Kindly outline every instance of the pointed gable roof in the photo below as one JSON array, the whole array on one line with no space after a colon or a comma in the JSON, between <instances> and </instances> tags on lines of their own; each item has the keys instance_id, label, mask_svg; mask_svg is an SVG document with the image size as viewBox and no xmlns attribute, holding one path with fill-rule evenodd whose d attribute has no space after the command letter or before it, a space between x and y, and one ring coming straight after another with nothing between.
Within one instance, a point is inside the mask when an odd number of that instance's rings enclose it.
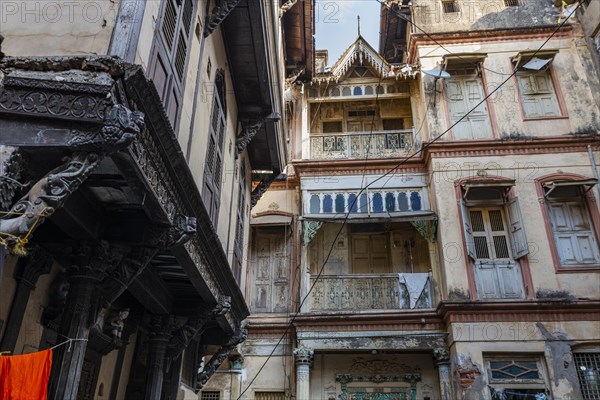
<instances>
[{"instance_id":1,"label":"pointed gable roof","mask_svg":"<svg viewBox=\"0 0 600 400\"><path fill-rule=\"evenodd\" d=\"M405 64L396 64L390 65L360 34L357 38L344 52L331 68L326 68L325 73L316 74L312 81L316 83L333 81L338 82L346 76L357 60L362 64L366 61L382 78L415 78L418 70L417 66ZM406 70L400 66L407 66Z\"/></svg>"},{"instance_id":2,"label":"pointed gable roof","mask_svg":"<svg viewBox=\"0 0 600 400\"><path fill-rule=\"evenodd\" d=\"M359 35L355 41L347 48L331 69L331 73L337 80L343 77L353 65L357 58L361 64L366 60L381 76L388 77L390 70L390 66L384 58L360 35Z\"/></svg>"}]
</instances>

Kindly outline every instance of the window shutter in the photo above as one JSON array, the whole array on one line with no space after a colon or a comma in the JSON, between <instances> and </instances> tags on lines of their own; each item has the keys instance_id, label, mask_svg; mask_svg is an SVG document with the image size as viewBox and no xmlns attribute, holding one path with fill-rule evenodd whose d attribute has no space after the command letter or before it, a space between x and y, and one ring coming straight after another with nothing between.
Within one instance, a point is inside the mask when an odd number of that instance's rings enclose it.
<instances>
[{"instance_id":1,"label":"window shutter","mask_svg":"<svg viewBox=\"0 0 600 400\"><path fill-rule=\"evenodd\" d=\"M470 220L469 213L468 209L464 200L460 200L460 206L463 224L464 238L466 243L465 243L468 256L475 260L476 258L475 248L472 228Z\"/></svg>"},{"instance_id":2,"label":"window shutter","mask_svg":"<svg viewBox=\"0 0 600 400\"><path fill-rule=\"evenodd\" d=\"M520 208L518 199L516 197L508 201L506 205L509 222L511 239L512 243L513 257L516 259L520 258L528 254L529 252L525 231L523 224L523 219Z\"/></svg>"}]
</instances>

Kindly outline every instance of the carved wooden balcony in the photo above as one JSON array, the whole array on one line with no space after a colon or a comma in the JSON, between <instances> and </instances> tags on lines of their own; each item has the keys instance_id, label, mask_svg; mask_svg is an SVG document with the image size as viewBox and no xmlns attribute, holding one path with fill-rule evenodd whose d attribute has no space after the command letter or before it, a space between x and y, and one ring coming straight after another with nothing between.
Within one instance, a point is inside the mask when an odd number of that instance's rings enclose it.
<instances>
[{"instance_id":1,"label":"carved wooden balcony","mask_svg":"<svg viewBox=\"0 0 600 400\"><path fill-rule=\"evenodd\" d=\"M412 128L407 130L364 132L319 134L311 134L310 140L311 146L310 159L360 159L395 158L408 156L413 149L414 141Z\"/></svg>"},{"instance_id":2,"label":"carved wooden balcony","mask_svg":"<svg viewBox=\"0 0 600 400\"><path fill-rule=\"evenodd\" d=\"M427 273L402 273L398 274L382 274L372 275L368 274L344 275L323 275L315 282L316 278L311 276L311 286L315 283L311 294L311 302L308 312L349 311L389 310L401 310L428 309L433 307L432 296L431 275Z\"/></svg>"}]
</instances>

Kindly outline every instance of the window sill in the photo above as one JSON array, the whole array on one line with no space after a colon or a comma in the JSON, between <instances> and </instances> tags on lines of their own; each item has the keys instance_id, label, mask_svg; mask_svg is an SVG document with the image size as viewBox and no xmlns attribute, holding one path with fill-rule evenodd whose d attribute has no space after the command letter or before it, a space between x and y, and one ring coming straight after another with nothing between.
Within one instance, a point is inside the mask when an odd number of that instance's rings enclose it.
<instances>
[{"instance_id":1,"label":"window sill","mask_svg":"<svg viewBox=\"0 0 600 400\"><path fill-rule=\"evenodd\" d=\"M592 265L585 265L563 266L558 266L556 269L556 273L581 273L600 272L600 264L594 264Z\"/></svg>"},{"instance_id":2,"label":"window sill","mask_svg":"<svg viewBox=\"0 0 600 400\"><path fill-rule=\"evenodd\" d=\"M569 119L569 117L567 116L549 116L545 117L526 117L524 118L524 122L531 122L548 120L552 120Z\"/></svg>"}]
</instances>

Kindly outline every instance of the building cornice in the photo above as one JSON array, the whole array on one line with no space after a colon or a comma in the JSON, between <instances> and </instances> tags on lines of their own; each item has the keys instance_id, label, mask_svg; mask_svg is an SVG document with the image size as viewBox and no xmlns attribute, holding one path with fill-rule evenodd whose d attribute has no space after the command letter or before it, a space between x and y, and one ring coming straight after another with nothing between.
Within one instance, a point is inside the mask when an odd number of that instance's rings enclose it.
<instances>
[{"instance_id":1,"label":"building cornice","mask_svg":"<svg viewBox=\"0 0 600 400\"><path fill-rule=\"evenodd\" d=\"M445 45L475 43L479 44L484 43L504 42L511 41L513 42L520 41L545 40L557 28L554 26L546 26L548 27L512 29L499 29L489 30L449 32L422 34L411 34L408 42L409 56L408 63L415 63L418 55L416 50L418 46L429 45ZM554 34L553 39L563 39L582 34L581 28L571 25L565 25Z\"/></svg>"}]
</instances>

